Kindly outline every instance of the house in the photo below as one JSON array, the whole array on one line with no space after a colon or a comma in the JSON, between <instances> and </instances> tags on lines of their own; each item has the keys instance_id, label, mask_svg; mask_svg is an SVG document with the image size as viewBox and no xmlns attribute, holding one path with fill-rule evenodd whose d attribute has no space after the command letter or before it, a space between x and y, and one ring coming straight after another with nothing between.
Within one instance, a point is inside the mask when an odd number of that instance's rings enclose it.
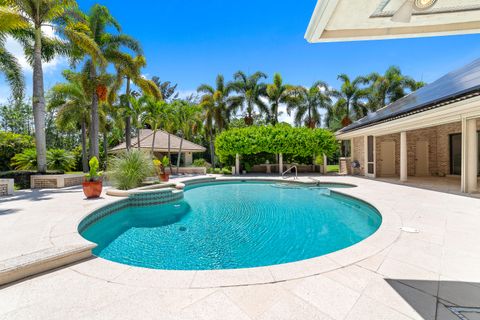
<instances>
[{"instance_id":1,"label":"house","mask_svg":"<svg viewBox=\"0 0 480 320\"><path fill-rule=\"evenodd\" d=\"M176 155L180 150L181 145L181 151L184 156L184 165L187 166L192 164L193 153L205 152L206 148L185 139L183 139L177 136L166 132L162 130L156 130L155 139L154 141L154 132L149 129L141 129L139 135L139 139L136 137L132 138L131 148L138 148L138 141L140 141L140 149L149 151L152 150L152 143L154 143L153 150L156 157L160 159L164 155L168 153L169 149L169 139L170 141L170 151L172 155ZM110 150L111 153L121 152L126 150L126 143L124 142Z\"/></svg>"},{"instance_id":2,"label":"house","mask_svg":"<svg viewBox=\"0 0 480 320\"><path fill-rule=\"evenodd\" d=\"M435 183L441 183L441 179L458 177L458 191L469 193L478 192L478 176L480 172L479 136L480 126L480 58L444 76L430 84L351 124L336 133L339 140L348 141L350 152L347 161L359 166L346 165L349 173L363 175L368 177L397 179L404 182L414 177L438 177Z\"/></svg>"},{"instance_id":3,"label":"house","mask_svg":"<svg viewBox=\"0 0 480 320\"><path fill-rule=\"evenodd\" d=\"M304 38L311 43L339 41L385 39L476 33L480 33L480 1L476 0L318 0Z\"/></svg>"}]
</instances>

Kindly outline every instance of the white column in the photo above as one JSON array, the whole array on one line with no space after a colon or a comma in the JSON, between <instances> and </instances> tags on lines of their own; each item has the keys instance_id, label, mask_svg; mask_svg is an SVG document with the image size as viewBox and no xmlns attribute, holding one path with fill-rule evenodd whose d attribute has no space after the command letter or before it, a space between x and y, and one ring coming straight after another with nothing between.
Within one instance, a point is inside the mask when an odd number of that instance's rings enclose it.
<instances>
[{"instance_id":1,"label":"white column","mask_svg":"<svg viewBox=\"0 0 480 320\"><path fill-rule=\"evenodd\" d=\"M327 159L328 160L326 155L324 153L323 156L323 174L326 175L328 171L327 163Z\"/></svg>"},{"instance_id":2,"label":"white column","mask_svg":"<svg viewBox=\"0 0 480 320\"><path fill-rule=\"evenodd\" d=\"M407 181L408 177L408 160L407 139L407 135L406 131L402 131L400 135L400 181Z\"/></svg>"},{"instance_id":3,"label":"white column","mask_svg":"<svg viewBox=\"0 0 480 320\"><path fill-rule=\"evenodd\" d=\"M184 155L184 165L187 166L191 165L193 162L193 156L191 152L185 152Z\"/></svg>"},{"instance_id":4,"label":"white column","mask_svg":"<svg viewBox=\"0 0 480 320\"><path fill-rule=\"evenodd\" d=\"M240 175L240 155L238 154L236 154L235 165L235 173L236 175Z\"/></svg>"},{"instance_id":5,"label":"white column","mask_svg":"<svg viewBox=\"0 0 480 320\"><path fill-rule=\"evenodd\" d=\"M467 193L476 192L478 189L477 181L478 163L478 140L476 124L476 119L467 119L463 118L462 121L462 164L461 191Z\"/></svg>"},{"instance_id":6,"label":"white column","mask_svg":"<svg viewBox=\"0 0 480 320\"><path fill-rule=\"evenodd\" d=\"M279 155L279 174L282 175L283 171L283 155L281 152Z\"/></svg>"}]
</instances>

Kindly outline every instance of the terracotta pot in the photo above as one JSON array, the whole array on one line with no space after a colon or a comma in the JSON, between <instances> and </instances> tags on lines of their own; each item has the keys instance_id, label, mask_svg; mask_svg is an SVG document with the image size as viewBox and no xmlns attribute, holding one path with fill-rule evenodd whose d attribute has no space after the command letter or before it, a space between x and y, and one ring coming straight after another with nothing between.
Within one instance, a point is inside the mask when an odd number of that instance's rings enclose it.
<instances>
[{"instance_id":1,"label":"terracotta pot","mask_svg":"<svg viewBox=\"0 0 480 320\"><path fill-rule=\"evenodd\" d=\"M171 174L165 173L161 173L159 176L161 181L164 182L168 182L169 180L169 175Z\"/></svg>"},{"instance_id":2,"label":"terracotta pot","mask_svg":"<svg viewBox=\"0 0 480 320\"><path fill-rule=\"evenodd\" d=\"M102 189L102 181L100 180L98 181L85 181L82 183L83 189L83 191L85 195L88 199L93 198L97 198L101 195Z\"/></svg>"}]
</instances>

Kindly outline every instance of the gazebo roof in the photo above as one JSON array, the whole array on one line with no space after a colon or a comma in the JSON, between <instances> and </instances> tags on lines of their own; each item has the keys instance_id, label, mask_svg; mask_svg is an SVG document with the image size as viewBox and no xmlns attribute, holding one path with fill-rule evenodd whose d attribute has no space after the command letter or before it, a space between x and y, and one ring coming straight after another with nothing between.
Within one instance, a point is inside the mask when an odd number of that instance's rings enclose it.
<instances>
[{"instance_id":1,"label":"gazebo roof","mask_svg":"<svg viewBox=\"0 0 480 320\"><path fill-rule=\"evenodd\" d=\"M154 152L168 152L168 133L161 130L157 130L155 137ZM147 149L151 151L154 134L153 130L147 129L141 129L140 132L140 149ZM184 138L182 146L182 152L190 152L194 153L199 152L205 152L206 148L185 139ZM170 151L174 153L179 151L181 140L181 138L175 135L170 134ZM116 146L109 151L112 152L117 152L121 151L126 150L126 143L124 142ZM133 137L131 143L131 148L137 148L137 138Z\"/></svg>"}]
</instances>

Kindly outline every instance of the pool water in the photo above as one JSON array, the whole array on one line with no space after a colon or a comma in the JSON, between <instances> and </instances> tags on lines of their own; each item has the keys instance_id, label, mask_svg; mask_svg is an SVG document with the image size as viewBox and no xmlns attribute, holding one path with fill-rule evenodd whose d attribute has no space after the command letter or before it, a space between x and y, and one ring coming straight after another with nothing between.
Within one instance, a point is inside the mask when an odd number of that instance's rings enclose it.
<instances>
[{"instance_id":1,"label":"pool water","mask_svg":"<svg viewBox=\"0 0 480 320\"><path fill-rule=\"evenodd\" d=\"M82 233L85 238L98 244L93 252L97 256L124 264L159 269L192 270L246 268L286 263L320 256L348 247L368 237L378 229L381 223L381 217L375 209L366 203L332 192L325 188L258 182L206 183L186 188L183 201L147 207L130 207L100 220Z\"/></svg>"}]
</instances>

